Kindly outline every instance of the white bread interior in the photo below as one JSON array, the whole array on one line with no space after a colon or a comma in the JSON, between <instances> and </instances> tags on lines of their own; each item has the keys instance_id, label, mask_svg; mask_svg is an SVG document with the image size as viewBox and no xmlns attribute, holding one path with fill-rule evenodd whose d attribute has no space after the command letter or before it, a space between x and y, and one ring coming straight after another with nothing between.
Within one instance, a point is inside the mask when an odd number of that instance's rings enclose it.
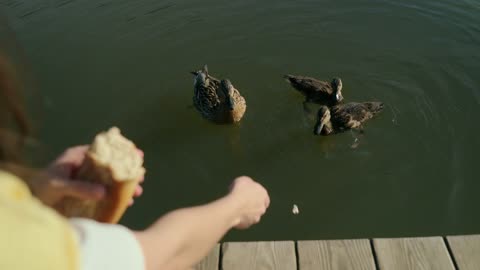
<instances>
[{"instance_id":1,"label":"white bread interior","mask_svg":"<svg viewBox=\"0 0 480 270\"><path fill-rule=\"evenodd\" d=\"M94 219L101 222L110 223L117 223L123 215L128 206L129 201L132 199L136 187L139 181L146 171L143 165L143 158L139 153L135 144L123 136L117 127L112 127L108 131L100 133L96 136L87 153L84 161L75 178L79 180L103 184L106 189L106 194L105 198L99 201L83 201L76 199L70 198L64 201L62 213L68 217L82 217Z\"/></svg>"}]
</instances>

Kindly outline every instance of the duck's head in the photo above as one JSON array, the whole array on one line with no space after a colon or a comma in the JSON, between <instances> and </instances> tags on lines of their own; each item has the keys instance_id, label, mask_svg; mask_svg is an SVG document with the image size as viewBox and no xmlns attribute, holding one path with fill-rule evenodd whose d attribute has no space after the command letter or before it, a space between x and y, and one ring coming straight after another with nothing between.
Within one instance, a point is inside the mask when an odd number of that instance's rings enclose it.
<instances>
[{"instance_id":1,"label":"duck's head","mask_svg":"<svg viewBox=\"0 0 480 270\"><path fill-rule=\"evenodd\" d=\"M333 89L335 94L335 98L336 102L340 102L343 100L343 96L341 91L342 89L342 82L340 78L333 78L332 82L331 83Z\"/></svg>"},{"instance_id":2,"label":"duck's head","mask_svg":"<svg viewBox=\"0 0 480 270\"><path fill-rule=\"evenodd\" d=\"M316 135L320 135L325 125L330 122L331 114L330 116L330 111L327 106L321 106L317 114L317 121L314 127L314 134Z\"/></svg>"},{"instance_id":3,"label":"duck's head","mask_svg":"<svg viewBox=\"0 0 480 270\"><path fill-rule=\"evenodd\" d=\"M198 86L202 84L207 84L208 74L208 69L207 65L203 65L205 66L200 70L196 71L192 71L189 73L191 73L195 76L194 79L194 86Z\"/></svg>"},{"instance_id":4,"label":"duck's head","mask_svg":"<svg viewBox=\"0 0 480 270\"><path fill-rule=\"evenodd\" d=\"M202 85L207 85L207 75L204 73L199 71L194 78L194 87L198 87Z\"/></svg>"},{"instance_id":5,"label":"duck's head","mask_svg":"<svg viewBox=\"0 0 480 270\"><path fill-rule=\"evenodd\" d=\"M225 96L227 105L230 110L234 110L235 104L235 102L233 98L234 90L234 88L232 84L229 79L225 79L221 81L220 86L222 91Z\"/></svg>"}]
</instances>

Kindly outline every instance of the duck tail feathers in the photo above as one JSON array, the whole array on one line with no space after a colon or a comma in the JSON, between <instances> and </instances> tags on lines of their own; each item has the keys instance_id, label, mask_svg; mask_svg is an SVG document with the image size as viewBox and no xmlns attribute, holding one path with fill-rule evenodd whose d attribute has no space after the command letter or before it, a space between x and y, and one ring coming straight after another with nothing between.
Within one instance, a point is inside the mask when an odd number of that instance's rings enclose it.
<instances>
[{"instance_id":1,"label":"duck tail feathers","mask_svg":"<svg viewBox=\"0 0 480 270\"><path fill-rule=\"evenodd\" d=\"M366 102L367 108L374 114L376 114L382 111L384 107L384 104L381 102Z\"/></svg>"},{"instance_id":2,"label":"duck tail feathers","mask_svg":"<svg viewBox=\"0 0 480 270\"><path fill-rule=\"evenodd\" d=\"M291 83L295 81L295 76L288 74L284 75L283 74L283 78L289 83Z\"/></svg>"}]
</instances>

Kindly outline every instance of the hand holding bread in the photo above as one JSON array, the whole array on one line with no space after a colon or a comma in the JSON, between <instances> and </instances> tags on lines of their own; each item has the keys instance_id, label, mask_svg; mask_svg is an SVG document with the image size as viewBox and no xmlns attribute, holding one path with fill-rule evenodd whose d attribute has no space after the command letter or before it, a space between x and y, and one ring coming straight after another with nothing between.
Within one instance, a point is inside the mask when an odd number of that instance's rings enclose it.
<instances>
[{"instance_id":1,"label":"hand holding bread","mask_svg":"<svg viewBox=\"0 0 480 270\"><path fill-rule=\"evenodd\" d=\"M103 185L105 189L105 195L103 199L97 200L83 200L75 198L67 198L62 202L60 211L67 217L82 217L94 219L101 222L110 223L117 223L123 215L137 189L138 184L143 178L145 171L143 164L143 157L133 142L125 138L120 132L119 128L114 127L97 135L87 151L84 159L76 174L76 178L89 183L95 183Z\"/></svg>"}]
</instances>

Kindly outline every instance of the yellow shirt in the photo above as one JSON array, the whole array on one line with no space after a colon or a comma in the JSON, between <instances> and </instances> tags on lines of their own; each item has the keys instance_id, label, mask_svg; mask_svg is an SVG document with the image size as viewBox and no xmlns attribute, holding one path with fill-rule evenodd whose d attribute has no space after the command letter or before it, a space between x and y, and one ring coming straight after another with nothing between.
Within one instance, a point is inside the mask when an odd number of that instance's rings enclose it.
<instances>
[{"instance_id":1,"label":"yellow shirt","mask_svg":"<svg viewBox=\"0 0 480 270\"><path fill-rule=\"evenodd\" d=\"M25 183L15 176L4 171L0 171L0 269L31 270L79 270L79 254L77 241L74 230L69 224L68 221L33 197Z\"/></svg>"}]
</instances>

